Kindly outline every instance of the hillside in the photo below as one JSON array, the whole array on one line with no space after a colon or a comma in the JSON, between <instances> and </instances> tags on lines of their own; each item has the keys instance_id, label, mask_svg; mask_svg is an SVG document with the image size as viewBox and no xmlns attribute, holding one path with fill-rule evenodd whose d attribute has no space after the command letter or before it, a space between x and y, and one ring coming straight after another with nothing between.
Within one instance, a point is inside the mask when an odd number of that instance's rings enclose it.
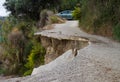
<instances>
[{"instance_id":1,"label":"hillside","mask_svg":"<svg viewBox=\"0 0 120 82\"><path fill-rule=\"evenodd\" d=\"M54 25L54 29L48 30L43 30L45 31L34 33L37 35L44 36L48 38L52 38L56 39L61 40L61 41L65 39L70 40L75 40L82 42L84 41L88 43L89 44L85 46L77 51L77 55L75 57L74 55L71 49L70 49L66 51L60 56L53 61L47 64L34 69L32 75L30 76L18 78L16 78L4 80L1 79L0 82L119 82L120 80L120 43L115 42L107 38L99 36L93 35L88 34L84 32L78 28L78 22L76 21L69 21L63 24L56 24ZM76 45L75 48L77 47ZM62 34L61 32L62 30ZM60 49L62 49L61 47Z\"/></svg>"}]
</instances>

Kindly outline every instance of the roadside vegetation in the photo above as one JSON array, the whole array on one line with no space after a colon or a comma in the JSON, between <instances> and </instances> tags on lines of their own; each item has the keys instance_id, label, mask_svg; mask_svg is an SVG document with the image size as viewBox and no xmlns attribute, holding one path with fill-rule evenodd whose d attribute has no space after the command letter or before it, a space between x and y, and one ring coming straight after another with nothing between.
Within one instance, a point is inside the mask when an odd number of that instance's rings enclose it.
<instances>
[{"instance_id":1,"label":"roadside vegetation","mask_svg":"<svg viewBox=\"0 0 120 82\"><path fill-rule=\"evenodd\" d=\"M80 27L85 31L89 33L94 34L105 36L116 39L116 40L120 40L120 1L118 0L106 0L102 1L98 0L81 0L81 5L79 7L75 8L75 9L73 14L76 20L76 16L77 18L80 22Z\"/></svg>"}]
</instances>

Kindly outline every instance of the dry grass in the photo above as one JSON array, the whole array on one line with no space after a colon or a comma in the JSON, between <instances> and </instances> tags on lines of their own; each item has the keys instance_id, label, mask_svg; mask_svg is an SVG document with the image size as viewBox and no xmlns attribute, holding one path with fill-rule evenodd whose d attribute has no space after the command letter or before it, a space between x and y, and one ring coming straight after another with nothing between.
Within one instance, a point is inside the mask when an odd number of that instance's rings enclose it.
<instances>
[{"instance_id":1,"label":"dry grass","mask_svg":"<svg viewBox=\"0 0 120 82\"><path fill-rule=\"evenodd\" d=\"M112 25L103 25L103 26L99 28L97 34L100 35L110 37L114 36L113 35L112 29L113 30L111 26Z\"/></svg>"},{"instance_id":2,"label":"dry grass","mask_svg":"<svg viewBox=\"0 0 120 82\"><path fill-rule=\"evenodd\" d=\"M96 32L94 27L84 27L86 28L82 27L81 28L82 30L90 34L101 35L101 36L112 37L113 36L113 32L112 25L108 24L104 25L101 25L103 26L96 28Z\"/></svg>"},{"instance_id":3,"label":"dry grass","mask_svg":"<svg viewBox=\"0 0 120 82\"><path fill-rule=\"evenodd\" d=\"M66 20L60 17L53 15L49 17L49 19L50 23L42 28L44 29L42 30L50 30L54 28L54 24L59 24L67 22L66 21Z\"/></svg>"},{"instance_id":4,"label":"dry grass","mask_svg":"<svg viewBox=\"0 0 120 82\"><path fill-rule=\"evenodd\" d=\"M54 28L54 25L47 25L43 27L43 30L50 30Z\"/></svg>"}]
</instances>

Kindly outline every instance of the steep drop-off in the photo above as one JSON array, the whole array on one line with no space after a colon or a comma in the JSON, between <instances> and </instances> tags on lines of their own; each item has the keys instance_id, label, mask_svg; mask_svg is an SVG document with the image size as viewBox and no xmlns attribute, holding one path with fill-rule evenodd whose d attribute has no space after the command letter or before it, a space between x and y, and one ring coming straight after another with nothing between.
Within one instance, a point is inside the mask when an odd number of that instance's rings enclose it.
<instances>
[{"instance_id":1,"label":"steep drop-off","mask_svg":"<svg viewBox=\"0 0 120 82\"><path fill-rule=\"evenodd\" d=\"M74 53L74 49L77 49L78 50L88 45L88 42L86 41L73 40L65 39L60 40L53 38L42 36L40 37L41 41L42 44L44 48L45 46L46 51L45 60L45 64L46 64L52 61L61 55L65 52L69 50L70 49L72 49L73 50L73 54Z\"/></svg>"}]
</instances>

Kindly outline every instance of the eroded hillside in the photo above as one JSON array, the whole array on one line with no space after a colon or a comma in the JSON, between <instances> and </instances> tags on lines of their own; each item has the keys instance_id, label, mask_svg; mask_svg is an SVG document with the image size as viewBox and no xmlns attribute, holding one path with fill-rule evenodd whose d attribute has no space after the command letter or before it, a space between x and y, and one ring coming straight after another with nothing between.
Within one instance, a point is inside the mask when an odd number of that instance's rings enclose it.
<instances>
[{"instance_id":1,"label":"eroded hillside","mask_svg":"<svg viewBox=\"0 0 120 82\"><path fill-rule=\"evenodd\" d=\"M90 35L86 33L85 33L78 28L78 21L67 21L66 23L62 24L55 24L54 28L50 30L43 30L45 31L35 33L35 35L38 35L42 37L41 39L43 40L42 42L44 46L44 47L49 48L48 51L48 54L46 55L46 58L50 58L50 59L51 60L47 59L46 60L48 64L44 65L34 69L32 75L27 77L17 78L10 79L6 80L0 80L0 82L120 82L120 43L118 43L106 38L94 35ZM50 53L58 53L56 57L54 58L50 56L50 57L48 55L55 55L53 54L49 54ZM73 49L77 49L77 54L78 55L74 56L72 48ZM81 47L78 47L82 45L80 44L85 44ZM54 60L52 62L48 63L48 62L52 60ZM62 51L59 53L59 50ZM62 54L61 56L59 55Z\"/></svg>"}]
</instances>

